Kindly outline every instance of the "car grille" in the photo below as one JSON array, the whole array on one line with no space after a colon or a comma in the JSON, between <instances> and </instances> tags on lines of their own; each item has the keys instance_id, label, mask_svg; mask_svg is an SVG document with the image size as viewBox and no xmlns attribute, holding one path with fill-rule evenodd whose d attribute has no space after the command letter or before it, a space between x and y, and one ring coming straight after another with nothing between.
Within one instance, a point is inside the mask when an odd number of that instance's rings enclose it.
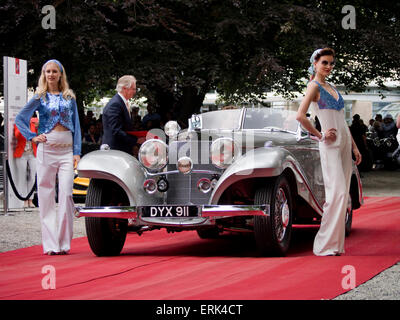
<instances>
[{"instance_id":1,"label":"car grille","mask_svg":"<svg viewBox=\"0 0 400 320\"><path fill-rule=\"evenodd\" d=\"M197 185L199 179L204 178L212 179L213 174L207 173L193 173L185 175L181 173L168 174L167 178L169 183L169 188L167 192L167 203L174 204L207 204L211 195L211 191L205 194L198 190ZM183 148L188 151L183 155L181 151L178 156L190 156L194 162L193 171L198 170L207 170L215 172L219 171L210 163L200 163L201 156L202 152L208 152L209 148L209 141L204 141L193 143L182 141L170 143L169 150L170 159L172 163L167 166L167 171L172 171L177 170L176 161L178 157L177 152ZM198 147L198 152L191 152L194 146ZM202 161L205 162L204 156Z\"/></svg>"},{"instance_id":2,"label":"car grille","mask_svg":"<svg viewBox=\"0 0 400 320\"><path fill-rule=\"evenodd\" d=\"M167 192L167 203L172 204L207 204L211 195L211 191L206 194L202 193L197 187L198 181L202 178L212 178L212 174L200 173L193 173L185 175L181 173L174 174L169 174L167 177L169 184L169 188ZM215 167L212 165L194 165L193 169L211 170L215 171ZM167 170L176 170L176 165L169 165Z\"/></svg>"}]
</instances>

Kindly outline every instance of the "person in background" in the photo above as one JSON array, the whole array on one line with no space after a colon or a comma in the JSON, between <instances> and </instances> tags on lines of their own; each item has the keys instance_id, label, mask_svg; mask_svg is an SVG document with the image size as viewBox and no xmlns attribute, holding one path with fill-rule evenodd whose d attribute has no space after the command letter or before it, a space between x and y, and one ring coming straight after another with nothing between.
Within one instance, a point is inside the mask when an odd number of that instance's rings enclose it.
<instances>
[{"instance_id":1,"label":"person in background","mask_svg":"<svg viewBox=\"0 0 400 320\"><path fill-rule=\"evenodd\" d=\"M161 128L161 116L156 112L154 107L150 105L148 105L147 108L148 113L144 116L142 120L142 124L145 129L145 130L149 130L157 128Z\"/></svg>"},{"instance_id":2,"label":"person in background","mask_svg":"<svg viewBox=\"0 0 400 320\"><path fill-rule=\"evenodd\" d=\"M395 123L391 114L386 114L383 120L382 129L382 134L384 138L392 136L396 137L398 132L398 128L397 128Z\"/></svg>"},{"instance_id":3,"label":"person in background","mask_svg":"<svg viewBox=\"0 0 400 320\"><path fill-rule=\"evenodd\" d=\"M380 114L376 114L375 118L374 127L375 131L380 139L381 138L383 137L383 131L382 127L383 123L382 115Z\"/></svg>"},{"instance_id":4,"label":"person in background","mask_svg":"<svg viewBox=\"0 0 400 320\"><path fill-rule=\"evenodd\" d=\"M74 175L74 169L80 160L81 148L81 132L78 111L75 96L68 83L65 69L58 60L53 59L46 62L42 67L41 73L35 95L24 107L16 117L16 125L23 136L28 140L38 144L37 151L37 180L39 211L41 223L43 252L48 255L66 254L70 251L73 229L74 205L72 195L72 191ZM39 126L38 133L31 131L29 122L35 110L39 112ZM58 175L58 211L55 200L55 189L56 175Z\"/></svg>"},{"instance_id":5,"label":"person in background","mask_svg":"<svg viewBox=\"0 0 400 320\"><path fill-rule=\"evenodd\" d=\"M110 148L126 152L132 155L133 146L136 145L137 138L127 133L127 131L133 131L133 125L130 116L130 112L128 102L129 99L133 98L136 92L136 78L131 75L125 75L118 80L116 88L117 92L107 104L103 111L102 119L103 125L103 132L102 143L107 144Z\"/></svg>"},{"instance_id":6,"label":"person in background","mask_svg":"<svg viewBox=\"0 0 400 320\"><path fill-rule=\"evenodd\" d=\"M400 112L397 117L397 120L396 125L399 130L400 128Z\"/></svg>"},{"instance_id":7,"label":"person in background","mask_svg":"<svg viewBox=\"0 0 400 320\"><path fill-rule=\"evenodd\" d=\"M90 125L88 131L84 136L83 141L85 143L90 143L100 145L101 143L101 136L96 133L96 125L97 124L93 123L91 124Z\"/></svg>"},{"instance_id":8,"label":"person in background","mask_svg":"<svg viewBox=\"0 0 400 320\"><path fill-rule=\"evenodd\" d=\"M15 159L16 165L18 169L15 173L15 183L19 186L20 190L24 196L28 195L34 185L35 181L36 169L36 158L37 148L36 144L31 141L27 141L14 123L14 135L17 141L15 149L13 155ZM38 120L35 114L30 121L30 131L37 133L38 124ZM28 200L25 200L24 207L27 208L33 208L35 207L32 201L33 199L33 193Z\"/></svg>"},{"instance_id":9,"label":"person in background","mask_svg":"<svg viewBox=\"0 0 400 320\"><path fill-rule=\"evenodd\" d=\"M361 154L363 158L363 160L367 160L367 148L368 150L366 139L367 128L363 123L361 119L359 114L354 114L352 123L350 127L350 131L359 151L360 151ZM364 164L362 161L358 167L360 171L364 171Z\"/></svg>"}]
</instances>

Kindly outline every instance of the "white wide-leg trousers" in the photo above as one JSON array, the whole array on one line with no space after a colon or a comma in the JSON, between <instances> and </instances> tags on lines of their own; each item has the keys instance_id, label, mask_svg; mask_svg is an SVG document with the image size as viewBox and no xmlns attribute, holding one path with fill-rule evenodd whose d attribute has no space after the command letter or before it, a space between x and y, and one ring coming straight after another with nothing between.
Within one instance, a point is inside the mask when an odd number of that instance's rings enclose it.
<instances>
[{"instance_id":1,"label":"white wide-leg trousers","mask_svg":"<svg viewBox=\"0 0 400 320\"><path fill-rule=\"evenodd\" d=\"M343 145L332 147L320 143L320 152L322 171L325 188L325 196L326 200L323 206L323 213L320 228L315 238L313 249L314 254L319 256L334 255L344 253L345 229L345 221L348 202L351 176L352 171L351 142L349 138Z\"/></svg>"},{"instance_id":2,"label":"white wide-leg trousers","mask_svg":"<svg viewBox=\"0 0 400 320\"><path fill-rule=\"evenodd\" d=\"M72 135L70 131L52 131L48 134L46 134L47 142L38 144L37 157L37 180L39 208L42 232L42 238L43 252L46 253L50 251L56 252L69 251L73 233L73 223L74 205L72 197L72 192L74 175L73 166ZM56 176L58 173L58 213L56 209L55 190Z\"/></svg>"}]
</instances>

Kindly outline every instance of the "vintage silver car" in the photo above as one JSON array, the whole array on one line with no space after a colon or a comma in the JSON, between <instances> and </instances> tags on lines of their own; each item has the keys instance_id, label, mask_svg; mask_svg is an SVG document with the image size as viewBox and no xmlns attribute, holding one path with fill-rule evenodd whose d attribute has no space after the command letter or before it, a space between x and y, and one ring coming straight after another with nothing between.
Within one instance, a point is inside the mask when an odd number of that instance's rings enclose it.
<instances>
[{"instance_id":1,"label":"vintage silver car","mask_svg":"<svg viewBox=\"0 0 400 320\"><path fill-rule=\"evenodd\" d=\"M89 153L82 158L78 166L79 176L91 179L84 207L77 207L76 216L85 218L87 236L92 251L99 256L118 255L123 248L127 232L142 232L165 228L169 232L188 230L196 230L200 238L215 238L223 231L253 233L260 253L269 256L283 256L289 248L293 226L299 224L318 224L321 219L325 194L320 162L318 142L303 131L296 119L296 111L267 108L243 108L214 111L192 116L189 120L189 128L181 131L176 122L167 122L164 131L152 132L153 136L141 145L137 159L127 153L107 148ZM357 169L354 164L346 220L346 233L350 233L353 211L363 204L361 181Z\"/></svg>"}]
</instances>

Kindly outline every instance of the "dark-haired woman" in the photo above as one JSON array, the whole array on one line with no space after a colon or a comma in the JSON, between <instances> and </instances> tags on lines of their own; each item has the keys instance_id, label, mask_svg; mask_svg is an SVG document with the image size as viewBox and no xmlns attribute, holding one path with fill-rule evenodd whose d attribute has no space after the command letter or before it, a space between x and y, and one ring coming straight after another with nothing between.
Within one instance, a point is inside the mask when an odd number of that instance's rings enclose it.
<instances>
[{"instance_id":1,"label":"dark-haired woman","mask_svg":"<svg viewBox=\"0 0 400 320\"><path fill-rule=\"evenodd\" d=\"M315 50L310 59L311 64L309 71L311 78L305 96L300 105L297 115L297 119L302 125L307 130L319 140L320 157L325 189L325 200L320 228L314 242L313 251L316 256L339 255L344 253L345 227L345 220L349 194L350 182L352 170L352 150L355 157L357 166L361 161L361 155L352 137L345 119L343 98L335 87L326 81L326 77L331 73L335 63L335 51L329 48ZM318 117L321 125L321 132L314 128L306 115L310 105L314 114Z\"/></svg>"}]
</instances>

